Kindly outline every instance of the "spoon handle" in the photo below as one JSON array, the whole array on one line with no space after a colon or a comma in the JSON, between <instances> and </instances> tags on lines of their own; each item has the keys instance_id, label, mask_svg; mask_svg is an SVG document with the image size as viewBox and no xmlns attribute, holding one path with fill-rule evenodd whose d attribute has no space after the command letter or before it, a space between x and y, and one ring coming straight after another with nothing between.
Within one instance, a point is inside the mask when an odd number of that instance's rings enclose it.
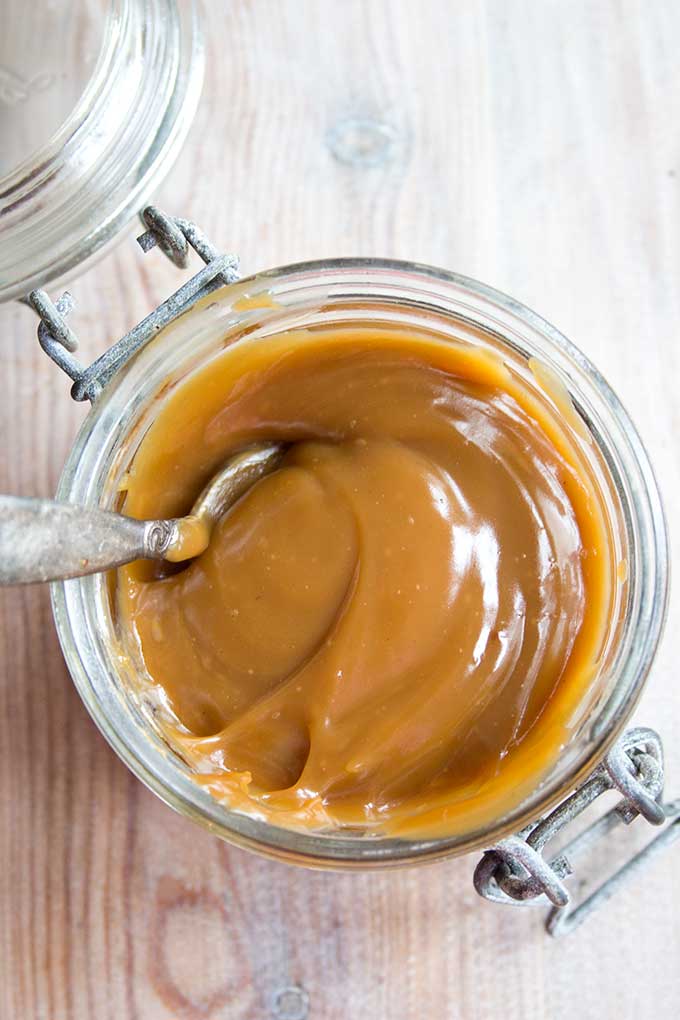
<instances>
[{"instance_id":1,"label":"spoon handle","mask_svg":"<svg viewBox=\"0 0 680 1020\"><path fill-rule=\"evenodd\" d=\"M141 521L112 512L73 505L45 499L23 498L2 495L0 499L0 585L21 584L71 578L101 571L141 558L162 559L165 551L176 533L176 523L172 521Z\"/></svg>"}]
</instances>

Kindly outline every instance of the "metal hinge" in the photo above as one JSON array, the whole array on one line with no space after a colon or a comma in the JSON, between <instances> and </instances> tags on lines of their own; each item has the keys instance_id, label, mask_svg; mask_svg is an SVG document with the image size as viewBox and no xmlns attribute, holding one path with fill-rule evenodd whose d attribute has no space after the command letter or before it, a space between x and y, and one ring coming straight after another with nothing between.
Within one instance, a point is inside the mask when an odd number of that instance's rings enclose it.
<instances>
[{"instance_id":1,"label":"metal hinge","mask_svg":"<svg viewBox=\"0 0 680 1020\"><path fill-rule=\"evenodd\" d=\"M473 881L476 891L483 897L493 902L513 905L552 904L546 920L546 930L554 937L562 936L574 930L649 860L680 837L680 800L663 804L663 752L660 737L652 729L636 728L628 731L586 781L546 817L530 825L516 836L503 839L487 850L475 870ZM576 906L563 880L573 873L570 861L607 835L619 824L628 824L639 816L656 826L665 825L664 830L649 844L629 859ZM620 802L573 839L553 859L547 860L542 854L549 842L601 795L609 790L618 790L622 795Z\"/></svg>"},{"instance_id":2,"label":"metal hinge","mask_svg":"<svg viewBox=\"0 0 680 1020\"><path fill-rule=\"evenodd\" d=\"M78 338L65 320L75 305L71 296L67 291L54 304L44 290L32 290L24 300L39 315L38 338L44 351L73 381L71 392L73 399L95 401L106 384L132 355L162 328L193 305L197 300L221 286L236 282L239 278L237 256L220 254L192 221L170 217L154 206L149 206L142 212L142 219L147 229L137 240L144 253L156 246L181 269L187 265L190 248L196 251L207 265L160 305L88 367L83 366L73 355L78 346Z\"/></svg>"}]
</instances>

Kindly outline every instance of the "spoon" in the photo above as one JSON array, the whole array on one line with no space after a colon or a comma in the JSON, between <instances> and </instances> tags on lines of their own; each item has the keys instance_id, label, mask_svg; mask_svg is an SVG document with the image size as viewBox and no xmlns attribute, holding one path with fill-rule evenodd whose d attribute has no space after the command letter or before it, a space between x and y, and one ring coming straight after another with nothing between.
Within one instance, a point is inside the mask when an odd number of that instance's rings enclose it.
<instances>
[{"instance_id":1,"label":"spoon","mask_svg":"<svg viewBox=\"0 0 680 1020\"><path fill-rule=\"evenodd\" d=\"M177 562L197 556L207 548L213 525L257 480L274 470L280 464L285 448L283 444L267 443L254 446L231 457L202 491L187 517L173 519L139 520L113 512L44 499L0 496L0 584L7 585L67 579L103 571L139 559L150 559Z\"/></svg>"}]
</instances>

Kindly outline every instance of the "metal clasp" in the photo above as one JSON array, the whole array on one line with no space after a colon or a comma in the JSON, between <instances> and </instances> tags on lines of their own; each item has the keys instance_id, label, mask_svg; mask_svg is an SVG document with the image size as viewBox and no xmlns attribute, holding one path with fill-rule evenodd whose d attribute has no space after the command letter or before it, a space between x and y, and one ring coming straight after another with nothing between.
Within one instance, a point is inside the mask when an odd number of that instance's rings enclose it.
<instances>
[{"instance_id":1,"label":"metal clasp","mask_svg":"<svg viewBox=\"0 0 680 1020\"><path fill-rule=\"evenodd\" d=\"M481 896L496 903L523 905L549 902L552 906L546 920L546 929L552 936L559 937L573 931L599 906L656 854L680 837L680 800L662 804L663 784L663 752L660 737L652 729L636 728L627 732L583 785L577 789L550 814L529 826L517 835L502 840L485 852L474 873L474 887ZM626 862L577 906L573 903L564 880L573 873L570 861L607 835L621 823L628 824L640 815L656 827L667 823L663 832ZM574 838L558 855L547 861L542 852L552 839L601 795L610 790L618 790L623 797L616 806Z\"/></svg>"},{"instance_id":2,"label":"metal clasp","mask_svg":"<svg viewBox=\"0 0 680 1020\"><path fill-rule=\"evenodd\" d=\"M239 279L238 258L234 255L223 255L212 245L192 221L170 217L154 206L149 206L142 212L142 219L147 229L137 240L144 253L156 245L180 268L186 267L190 248L196 251L207 265L89 366L85 367L72 355L78 346L78 338L65 320L75 305L71 296L67 291L54 304L44 290L32 290L24 300L39 315L38 338L44 351L73 381L71 392L73 399L95 401L106 384L132 355L161 329L189 308L194 302L222 285L234 283Z\"/></svg>"}]
</instances>

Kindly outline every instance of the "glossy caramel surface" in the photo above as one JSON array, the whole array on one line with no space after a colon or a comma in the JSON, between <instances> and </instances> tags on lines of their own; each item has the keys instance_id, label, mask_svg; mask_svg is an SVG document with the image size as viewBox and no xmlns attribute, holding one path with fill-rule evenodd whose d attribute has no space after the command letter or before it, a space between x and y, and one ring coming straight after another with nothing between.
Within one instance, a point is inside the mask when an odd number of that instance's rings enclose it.
<instances>
[{"instance_id":1,"label":"glossy caramel surface","mask_svg":"<svg viewBox=\"0 0 680 1020\"><path fill-rule=\"evenodd\" d=\"M434 836L488 824L517 806L556 759L592 689L607 626L616 575L602 509L579 437L556 408L491 352L396 330L338 328L238 343L173 390L140 445L127 480L125 512L144 518L186 513L200 488L230 453L258 440L283 440L291 444L281 468L255 485L218 523L205 552L179 573L158 580L144 563L118 571L118 602L125 641L140 667L141 686L156 693L168 741L196 770L196 779L227 804L284 826L323 829L359 825L387 835Z\"/></svg>"}]
</instances>

